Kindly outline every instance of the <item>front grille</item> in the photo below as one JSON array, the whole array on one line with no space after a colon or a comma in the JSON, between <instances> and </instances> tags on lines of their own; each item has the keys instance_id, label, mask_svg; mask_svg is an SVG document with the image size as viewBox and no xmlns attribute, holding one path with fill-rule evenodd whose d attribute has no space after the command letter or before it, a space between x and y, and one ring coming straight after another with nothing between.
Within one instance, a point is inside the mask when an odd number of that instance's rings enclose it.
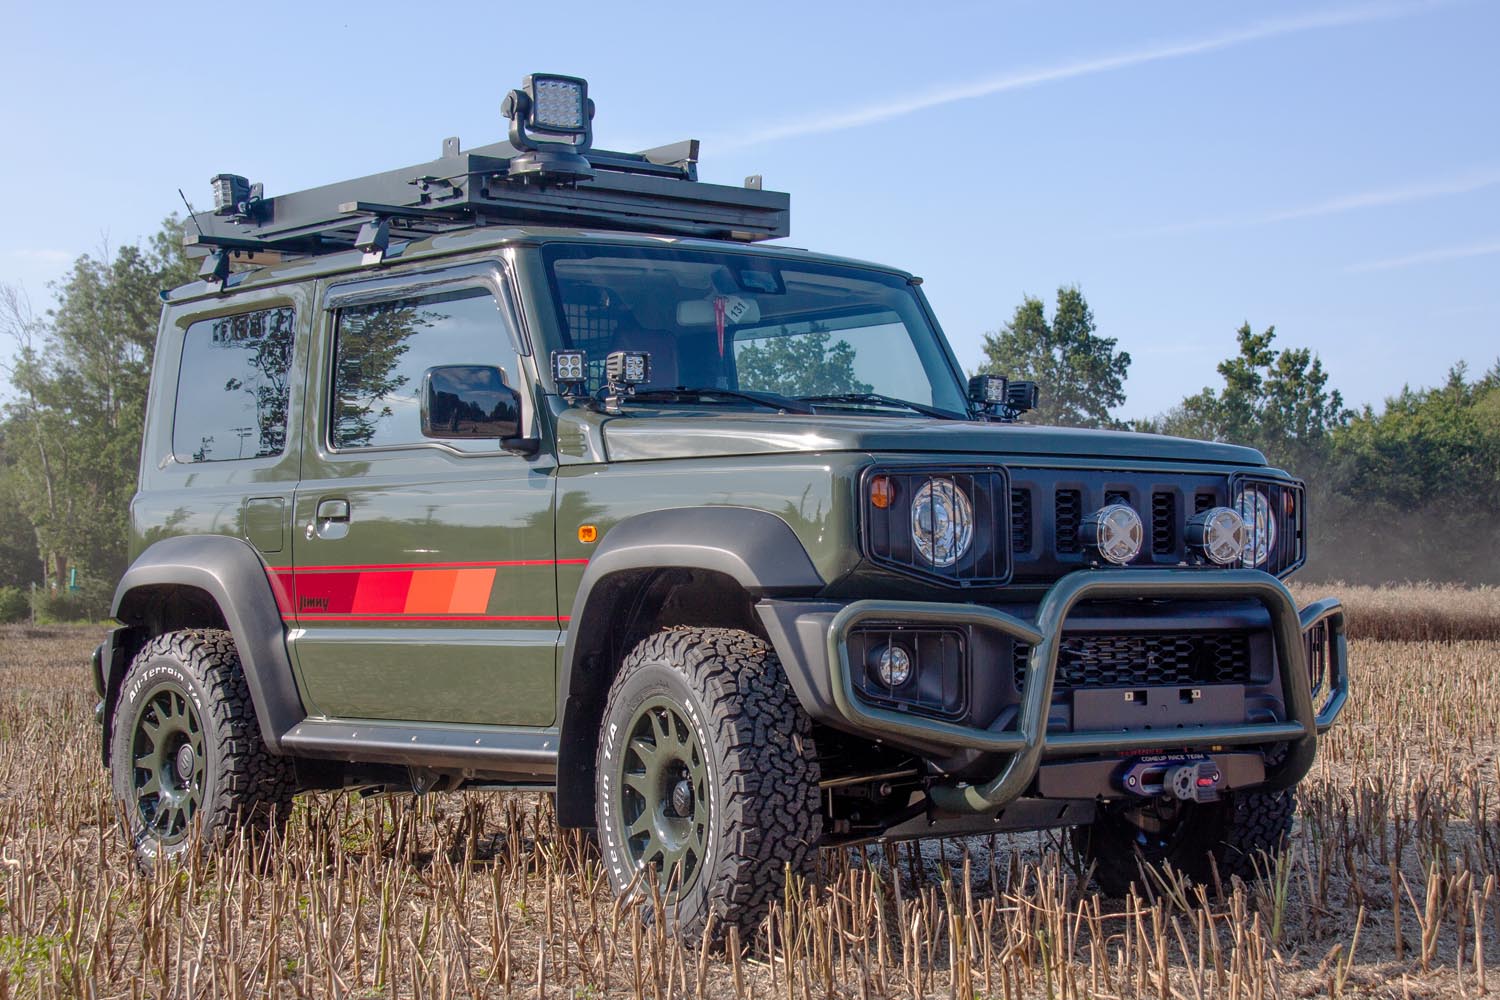
<instances>
[{"instance_id":1,"label":"front grille","mask_svg":"<svg viewBox=\"0 0 1500 1000\"><path fill-rule=\"evenodd\" d=\"M1252 680L1250 636L1244 631L1208 633L1089 633L1064 635L1059 650L1055 689L1169 686L1199 684L1248 683ZM1015 643L1012 657L1016 689L1023 690L1030 645Z\"/></svg>"}]
</instances>

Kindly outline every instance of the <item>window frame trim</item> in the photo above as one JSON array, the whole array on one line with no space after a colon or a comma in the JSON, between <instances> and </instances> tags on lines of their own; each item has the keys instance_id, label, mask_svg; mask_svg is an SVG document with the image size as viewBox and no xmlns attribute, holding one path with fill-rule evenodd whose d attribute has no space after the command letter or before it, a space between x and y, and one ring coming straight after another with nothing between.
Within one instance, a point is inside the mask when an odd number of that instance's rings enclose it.
<instances>
[{"instance_id":1,"label":"window frame trim","mask_svg":"<svg viewBox=\"0 0 1500 1000\"><path fill-rule=\"evenodd\" d=\"M435 451L450 457L465 459L492 459L498 457L525 459L504 449L497 439L493 450L463 450L439 439L419 440L398 444L340 447L334 443L338 341L342 310L470 288L480 288L490 294L502 318L502 325L516 353L518 365L517 379L524 384L512 386L521 394L523 426L532 427L539 418L535 400L528 388L531 379L526 362L532 355L524 323L519 316L516 296L508 290L514 279L510 266L501 258L406 274L365 277L331 286L323 293L320 311L327 317L324 367L319 383L325 395L319 411L319 447L330 457L362 456L377 453Z\"/></svg>"}]
</instances>

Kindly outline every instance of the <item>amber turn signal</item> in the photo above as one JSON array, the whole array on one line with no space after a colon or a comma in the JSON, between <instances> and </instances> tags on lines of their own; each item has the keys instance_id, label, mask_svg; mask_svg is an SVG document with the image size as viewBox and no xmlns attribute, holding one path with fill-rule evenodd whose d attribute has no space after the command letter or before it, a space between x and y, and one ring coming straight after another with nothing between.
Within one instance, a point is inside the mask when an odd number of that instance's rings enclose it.
<instances>
[{"instance_id":1,"label":"amber turn signal","mask_svg":"<svg viewBox=\"0 0 1500 1000\"><path fill-rule=\"evenodd\" d=\"M585 524L578 527L577 535L579 542L587 544L594 543L597 539L597 529L595 525L591 524Z\"/></svg>"},{"instance_id":2,"label":"amber turn signal","mask_svg":"<svg viewBox=\"0 0 1500 1000\"><path fill-rule=\"evenodd\" d=\"M895 488L890 478L886 476L876 476L870 482L870 501L873 506L880 509L885 509L889 508L894 498Z\"/></svg>"}]
</instances>

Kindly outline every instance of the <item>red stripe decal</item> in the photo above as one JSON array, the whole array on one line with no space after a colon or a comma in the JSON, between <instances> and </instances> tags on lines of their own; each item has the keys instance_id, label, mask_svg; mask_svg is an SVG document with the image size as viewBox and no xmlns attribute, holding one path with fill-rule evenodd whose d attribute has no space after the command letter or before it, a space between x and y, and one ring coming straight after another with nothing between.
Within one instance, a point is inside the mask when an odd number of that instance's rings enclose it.
<instances>
[{"instance_id":1,"label":"red stripe decal","mask_svg":"<svg viewBox=\"0 0 1500 1000\"><path fill-rule=\"evenodd\" d=\"M567 622L567 615L507 615L487 613L498 568L587 564L588 559L387 564L303 567L266 567L282 620L373 622L382 621Z\"/></svg>"},{"instance_id":2,"label":"red stripe decal","mask_svg":"<svg viewBox=\"0 0 1500 1000\"><path fill-rule=\"evenodd\" d=\"M470 562L400 563L385 564L304 566L296 567L295 573L304 573L436 569L578 565L586 565L589 560L585 559L490 561Z\"/></svg>"}]
</instances>

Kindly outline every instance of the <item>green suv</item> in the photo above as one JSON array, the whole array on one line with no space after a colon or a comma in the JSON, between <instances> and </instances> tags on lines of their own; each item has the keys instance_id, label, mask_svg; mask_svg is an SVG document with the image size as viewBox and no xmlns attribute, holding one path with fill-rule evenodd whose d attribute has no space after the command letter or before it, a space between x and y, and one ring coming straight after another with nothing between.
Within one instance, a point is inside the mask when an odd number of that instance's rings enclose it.
<instances>
[{"instance_id":1,"label":"green suv","mask_svg":"<svg viewBox=\"0 0 1500 1000\"><path fill-rule=\"evenodd\" d=\"M94 655L105 761L146 863L272 823L304 789L553 791L560 825L593 829L615 888L666 900L663 916L684 935L755 925L791 874L811 873L818 848L870 841L1069 827L1105 891L1122 892L1145 860L1250 876L1257 853L1279 849L1319 738L1343 709L1348 685L1342 609L1330 599L1299 610L1282 582L1306 560L1304 487L1252 449L1156 436L1032 426L1016 419L1036 402L1036 386L964 374L912 274L759 242L788 232L786 194L698 182L695 142L632 154L592 149L586 83L539 74L506 99L510 141L466 152L451 138L435 162L273 198L233 174L214 178L215 205L188 225L202 278L165 294L131 531L133 560L115 595L116 628Z\"/></svg>"}]
</instances>

